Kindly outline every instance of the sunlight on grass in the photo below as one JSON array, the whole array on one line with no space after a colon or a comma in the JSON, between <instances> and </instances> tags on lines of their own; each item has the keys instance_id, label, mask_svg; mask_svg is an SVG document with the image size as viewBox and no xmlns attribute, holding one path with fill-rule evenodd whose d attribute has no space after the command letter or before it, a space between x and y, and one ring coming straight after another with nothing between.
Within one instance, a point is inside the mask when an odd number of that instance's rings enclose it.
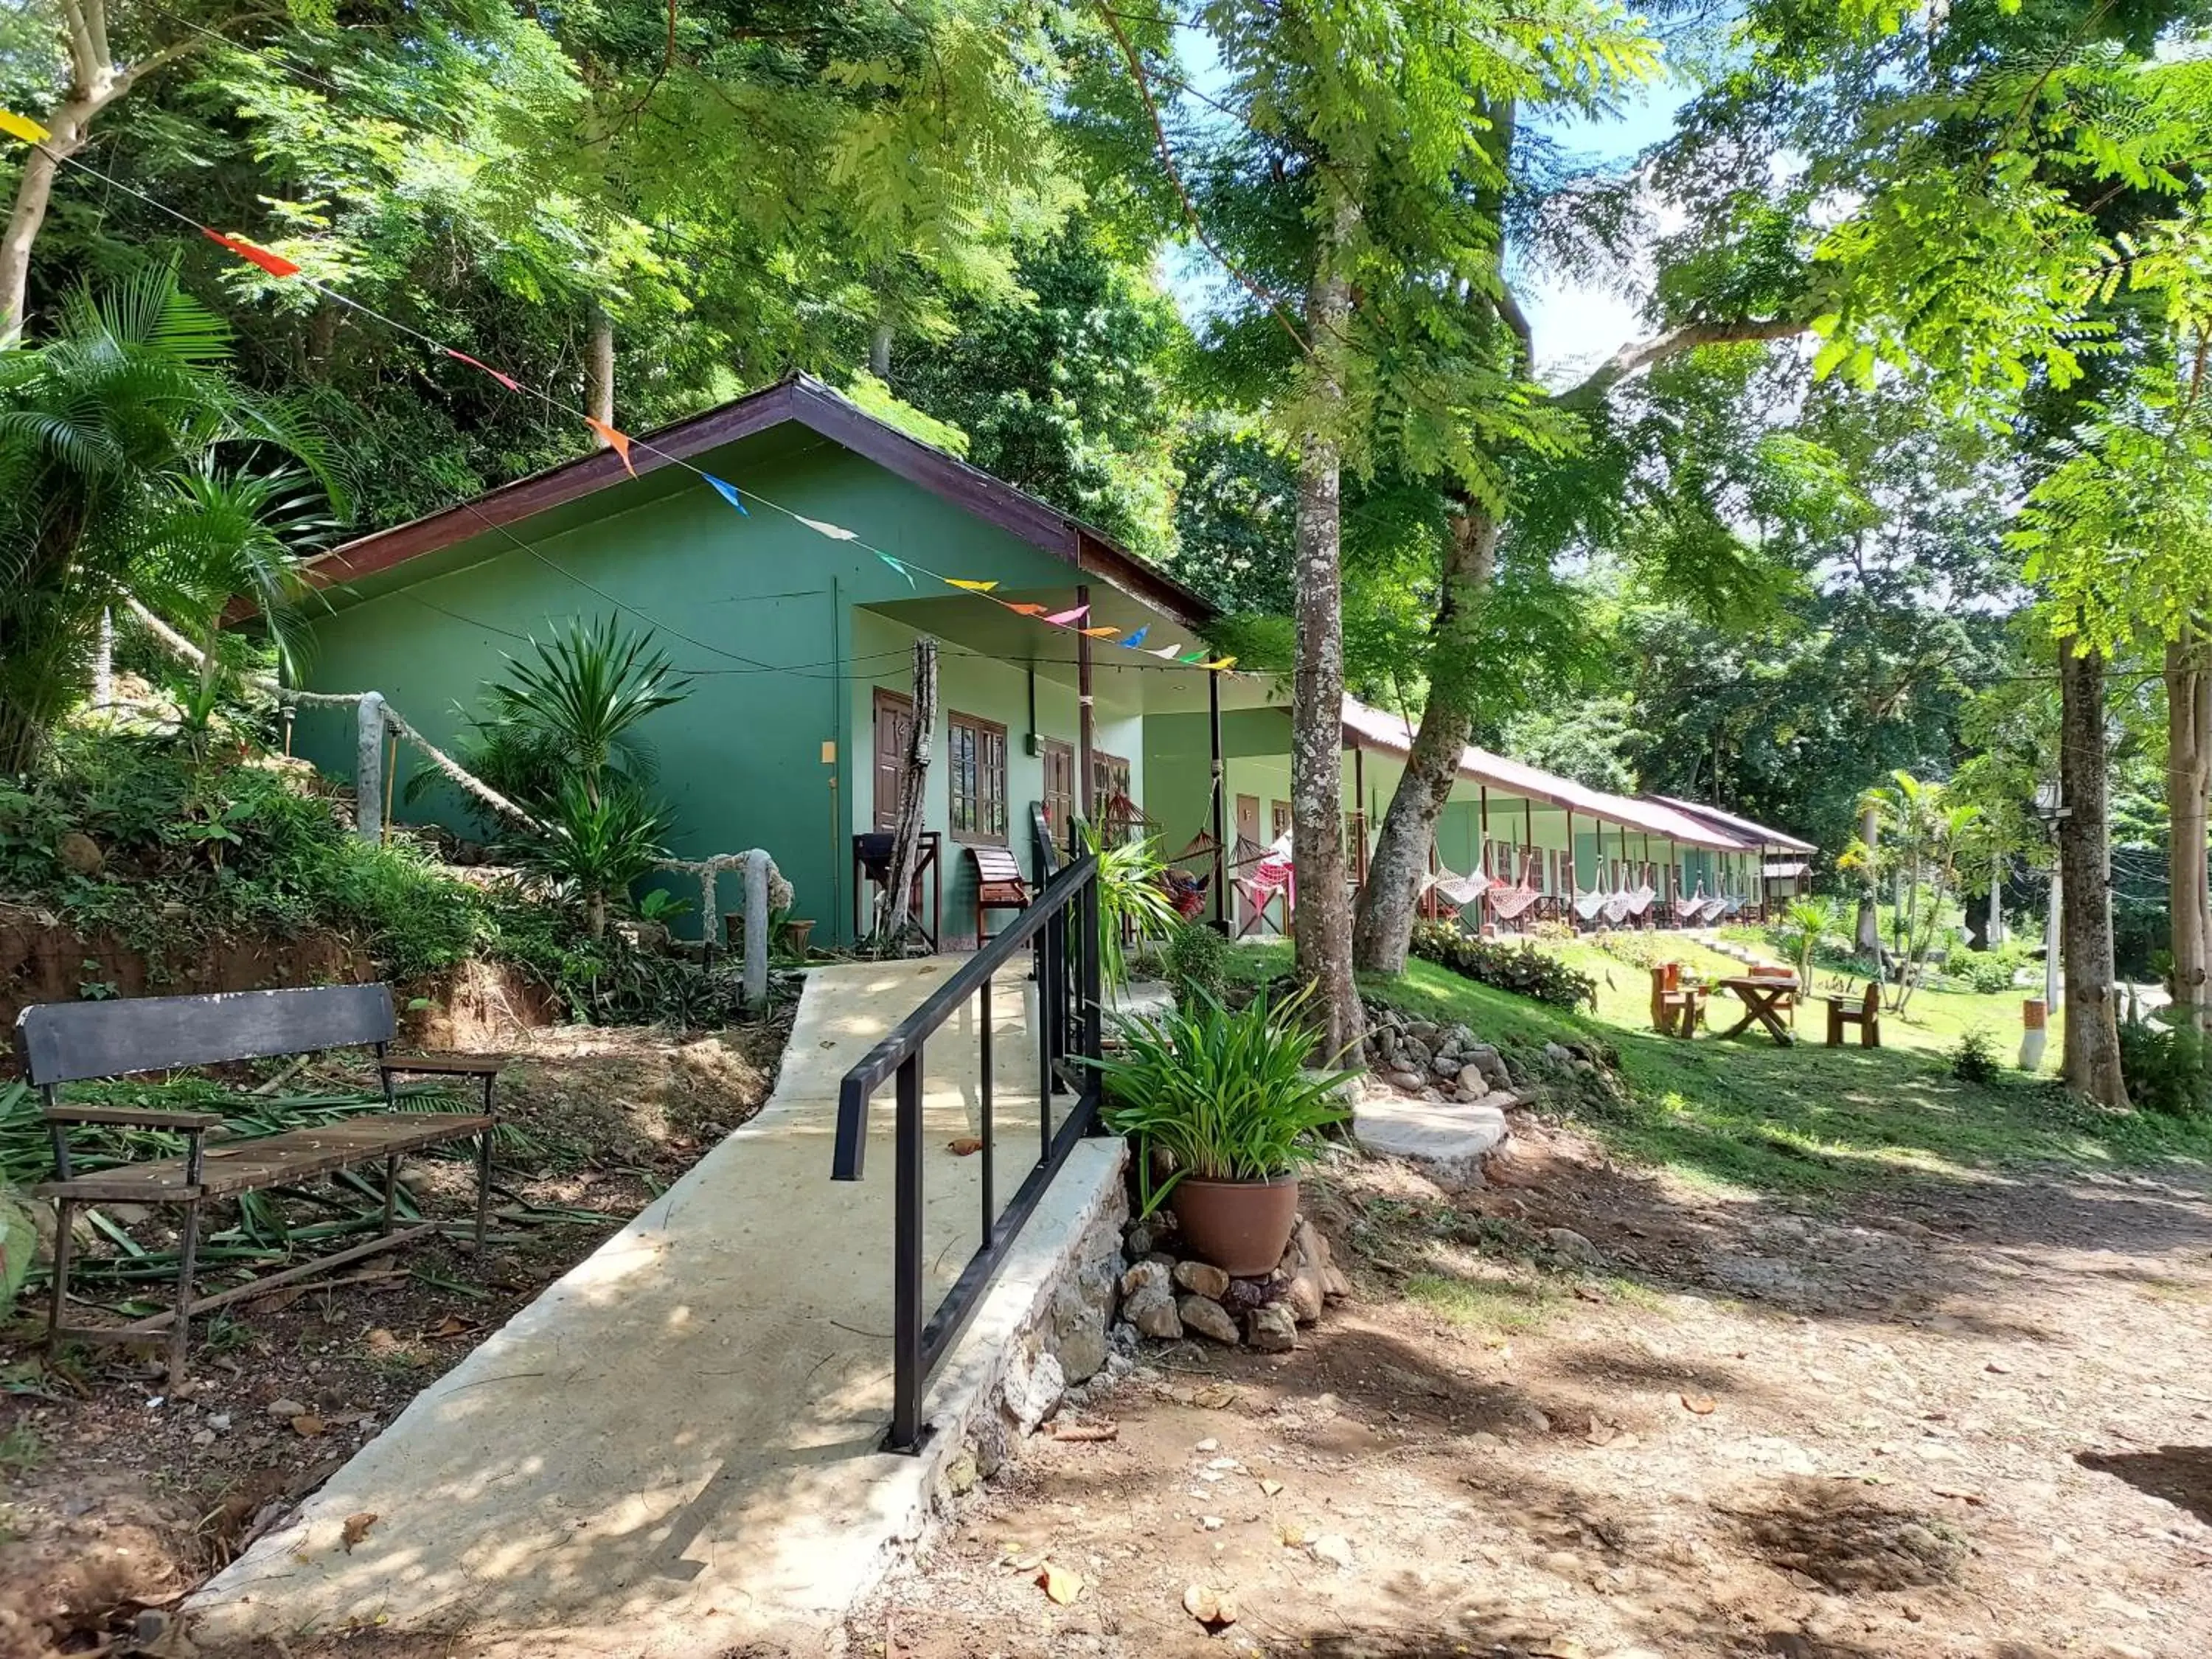
<instances>
[{"instance_id":1,"label":"sunlight on grass","mask_svg":"<svg viewBox=\"0 0 2212 1659\"><path fill-rule=\"evenodd\" d=\"M1528 1332L1547 1323L1560 1311L1561 1296L1545 1285L1508 1279L1474 1279L1439 1273L1421 1273L1407 1279L1402 1291L1408 1299L1424 1304L1455 1324L1506 1332Z\"/></svg>"}]
</instances>

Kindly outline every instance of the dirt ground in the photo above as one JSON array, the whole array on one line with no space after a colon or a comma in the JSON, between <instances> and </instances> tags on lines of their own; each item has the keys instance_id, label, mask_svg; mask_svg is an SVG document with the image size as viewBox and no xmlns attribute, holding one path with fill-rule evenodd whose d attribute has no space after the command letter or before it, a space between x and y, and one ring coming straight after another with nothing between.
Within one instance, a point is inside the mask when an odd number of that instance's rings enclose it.
<instances>
[{"instance_id":1,"label":"dirt ground","mask_svg":"<svg viewBox=\"0 0 2212 1659\"><path fill-rule=\"evenodd\" d=\"M1572 1133L1526 1122L1488 1189L1450 1194L1382 1163L1341 1167L1310 1200L1359 1290L1288 1356L1158 1344L1128 1381L1032 1441L1004 1475L963 1500L947 1534L849 1626L853 1651L888 1659L1256 1653L1344 1656L1510 1655L1592 1659L1774 1655L1796 1659L2203 1659L2212 1651L2212 1179L2056 1170L1898 1187L1837 1206L1718 1198L1644 1170L1620 1170ZM1231 1601L1236 1622L1202 1626L1185 1607L1187 1591ZM1584 1234L1602 1261L1544 1233L1558 1225Z\"/></svg>"},{"instance_id":2,"label":"dirt ground","mask_svg":"<svg viewBox=\"0 0 2212 1659\"><path fill-rule=\"evenodd\" d=\"M43 1297L0 1335L0 1659L95 1650L101 1634L131 1626L139 1608L171 1606L333 1471L421 1391L598 1244L766 1100L788 1029L788 1009L769 1024L711 1033L674 1033L657 1028L549 1028L509 1036L514 1060L498 1084L500 1115L522 1134L496 1158L492 1241L481 1258L465 1237L430 1240L197 1322L188 1388L170 1396L161 1364L121 1349L72 1350L51 1369L40 1362ZM410 1160L408 1173L427 1217L472 1215L475 1167L464 1147L455 1157ZM374 1086L374 1073L337 1063L291 1080L296 1091ZM159 1212L131 1229L150 1249L173 1243ZM592 1214L528 1223L525 1206Z\"/></svg>"}]
</instances>

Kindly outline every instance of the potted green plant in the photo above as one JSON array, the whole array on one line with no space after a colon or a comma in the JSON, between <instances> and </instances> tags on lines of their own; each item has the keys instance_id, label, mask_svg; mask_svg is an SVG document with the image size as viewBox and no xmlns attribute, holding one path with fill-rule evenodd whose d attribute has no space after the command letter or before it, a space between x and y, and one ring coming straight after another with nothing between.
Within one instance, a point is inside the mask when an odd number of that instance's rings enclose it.
<instances>
[{"instance_id":1,"label":"potted green plant","mask_svg":"<svg viewBox=\"0 0 2212 1659\"><path fill-rule=\"evenodd\" d=\"M1349 1116L1336 1091L1351 1073L1307 1070L1314 1038L1303 1017L1310 995L1304 991L1273 1004L1264 995L1233 1012L1207 991L1197 990L1185 1008L1118 1021L1119 1051L1096 1062L1106 1085L1103 1121L1135 1148L1142 1212L1150 1214L1164 1205L1173 1212L1188 1252L1240 1278L1268 1273L1277 1266L1291 1236L1299 1202L1298 1172L1319 1156L1321 1130Z\"/></svg>"}]
</instances>

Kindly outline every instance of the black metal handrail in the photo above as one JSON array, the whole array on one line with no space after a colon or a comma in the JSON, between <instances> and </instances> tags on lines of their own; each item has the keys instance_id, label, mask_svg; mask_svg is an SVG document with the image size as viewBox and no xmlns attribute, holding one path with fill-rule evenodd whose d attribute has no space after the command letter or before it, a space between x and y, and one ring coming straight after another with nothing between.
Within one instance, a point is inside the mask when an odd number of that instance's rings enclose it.
<instances>
[{"instance_id":1,"label":"black metal handrail","mask_svg":"<svg viewBox=\"0 0 2212 1659\"><path fill-rule=\"evenodd\" d=\"M847 1182L863 1179L870 1099L882 1082L896 1078L894 1245L893 1412L886 1448L911 1452L921 1443L921 1403L927 1381L977 1307L1006 1251L1073 1146L1092 1129L1098 1097L1097 1060L1102 1039L1097 858L1087 854L1054 873L1036 898L846 1073L841 1084L831 1178ZM922 1066L927 1042L972 998L978 999L981 1243L934 1312L924 1310ZM1036 982L1040 1133L1037 1158L1001 1214L995 1206L992 981L1027 947ZM1055 1127L1054 1094L1073 1096Z\"/></svg>"}]
</instances>

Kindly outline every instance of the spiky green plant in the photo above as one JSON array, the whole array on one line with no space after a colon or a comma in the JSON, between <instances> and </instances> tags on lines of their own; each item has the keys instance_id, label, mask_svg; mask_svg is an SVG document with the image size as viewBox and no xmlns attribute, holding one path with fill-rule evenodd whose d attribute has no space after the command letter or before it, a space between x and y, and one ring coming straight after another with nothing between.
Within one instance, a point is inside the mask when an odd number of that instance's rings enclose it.
<instances>
[{"instance_id":1,"label":"spiky green plant","mask_svg":"<svg viewBox=\"0 0 2212 1659\"><path fill-rule=\"evenodd\" d=\"M592 623L575 626L550 642L533 641L534 659L511 659L504 678L489 687L489 724L505 728L520 748L550 758L560 775L579 777L587 795L595 800L609 772L646 782L634 730L647 716L680 702L690 690L690 679L677 674L648 632L631 633L608 616Z\"/></svg>"},{"instance_id":2,"label":"spiky green plant","mask_svg":"<svg viewBox=\"0 0 2212 1659\"><path fill-rule=\"evenodd\" d=\"M1121 988L1128 979L1127 943L1166 938L1180 923L1164 880L1166 866L1155 838L1109 843L1098 824L1085 823L1082 828L1089 852L1097 855L1102 983L1108 990Z\"/></svg>"},{"instance_id":3,"label":"spiky green plant","mask_svg":"<svg viewBox=\"0 0 2212 1659\"><path fill-rule=\"evenodd\" d=\"M1800 987L1810 988L1814 956L1824 939L1840 929L1843 919L1834 901L1825 897L1809 896L1794 900L1784 908L1781 919L1782 927L1794 954L1794 965Z\"/></svg>"},{"instance_id":4,"label":"spiky green plant","mask_svg":"<svg viewBox=\"0 0 2212 1659\"><path fill-rule=\"evenodd\" d=\"M1310 1164L1321 1152L1320 1132L1349 1116L1335 1091L1352 1073L1308 1070L1316 1037L1307 1017L1313 997L1308 989L1276 1002L1261 995L1242 1010L1231 1011L1209 993L1197 992L1188 1007L1116 1022L1117 1049L1093 1063L1103 1075L1107 1100L1101 1116L1108 1127L1133 1141L1144 1212L1155 1211L1184 1178L1259 1182L1290 1174ZM1164 1154L1170 1170L1163 1180L1155 1175L1155 1154Z\"/></svg>"},{"instance_id":5,"label":"spiky green plant","mask_svg":"<svg viewBox=\"0 0 2212 1659\"><path fill-rule=\"evenodd\" d=\"M666 823L663 812L639 788L621 779L609 780L594 793L580 777L566 780L540 833L522 837L515 845L514 855L528 877L547 889L574 896L584 907L589 936L596 940L605 936L610 902L667 855L660 840Z\"/></svg>"}]
</instances>

